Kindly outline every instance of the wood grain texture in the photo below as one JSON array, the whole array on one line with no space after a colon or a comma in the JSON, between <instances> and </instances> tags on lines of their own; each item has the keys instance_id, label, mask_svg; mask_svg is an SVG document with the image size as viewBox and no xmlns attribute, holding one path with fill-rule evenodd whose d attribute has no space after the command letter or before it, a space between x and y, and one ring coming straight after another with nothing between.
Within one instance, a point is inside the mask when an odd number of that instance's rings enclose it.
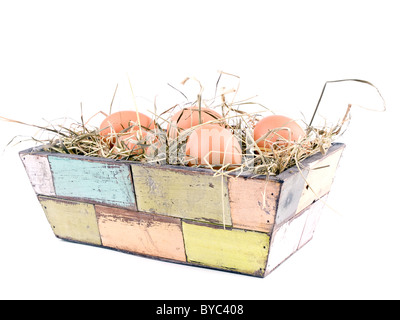
<instances>
[{"instance_id":1,"label":"wood grain texture","mask_svg":"<svg viewBox=\"0 0 400 320\"><path fill-rule=\"evenodd\" d=\"M233 227L264 232L271 232L274 224L281 184L275 181L267 180L245 179L240 177L228 179L229 194Z\"/></svg>"},{"instance_id":2,"label":"wood grain texture","mask_svg":"<svg viewBox=\"0 0 400 320\"><path fill-rule=\"evenodd\" d=\"M186 261L181 224L180 219L176 218L143 213L130 210L96 205L95 208L98 219L100 233L103 245L109 247L130 252L180 261Z\"/></svg>"},{"instance_id":3,"label":"wood grain texture","mask_svg":"<svg viewBox=\"0 0 400 320\"><path fill-rule=\"evenodd\" d=\"M97 223L97 220L93 204L82 203L74 201L62 200L54 198L39 196L38 198L55 235L61 238L90 244L101 245L101 241Z\"/></svg>"},{"instance_id":4,"label":"wood grain texture","mask_svg":"<svg viewBox=\"0 0 400 320\"><path fill-rule=\"evenodd\" d=\"M187 258L188 262L202 265L214 268L224 269L257 276L263 276L265 270L269 244L269 236L265 233L250 231L239 229L224 229L220 227L183 221L182 225Z\"/></svg>"},{"instance_id":5,"label":"wood grain texture","mask_svg":"<svg viewBox=\"0 0 400 320\"><path fill-rule=\"evenodd\" d=\"M315 200L323 196L329 192L333 182L335 175L343 150L343 148L340 148L329 154L328 156L316 161L310 163L310 169L306 179L306 183L303 189L296 212L300 212L309 205Z\"/></svg>"},{"instance_id":6,"label":"wood grain texture","mask_svg":"<svg viewBox=\"0 0 400 320\"><path fill-rule=\"evenodd\" d=\"M274 269L311 239L315 229L322 209L324 204L324 198L315 202L281 226L274 230L271 240L270 250L268 260L266 274L270 273Z\"/></svg>"},{"instance_id":7,"label":"wood grain texture","mask_svg":"<svg viewBox=\"0 0 400 320\"><path fill-rule=\"evenodd\" d=\"M155 167L136 165L132 165L134 184L137 201L138 210L148 212L177 217L228 225L232 225L228 195L228 190L226 177L214 177L209 174L202 174L185 170L169 169L162 167Z\"/></svg>"},{"instance_id":8,"label":"wood grain texture","mask_svg":"<svg viewBox=\"0 0 400 320\"><path fill-rule=\"evenodd\" d=\"M48 156L50 165L53 175L56 196L91 200L95 202L136 209L134 192L129 165L123 164L116 162L102 162L100 158L97 161L87 160L82 157L74 159L64 157Z\"/></svg>"},{"instance_id":9,"label":"wood grain texture","mask_svg":"<svg viewBox=\"0 0 400 320\"><path fill-rule=\"evenodd\" d=\"M37 194L46 195L55 195L53 181L49 163L46 155L40 155L28 154L20 153L20 157L23 163L28 176L32 186L34 190Z\"/></svg>"}]
</instances>

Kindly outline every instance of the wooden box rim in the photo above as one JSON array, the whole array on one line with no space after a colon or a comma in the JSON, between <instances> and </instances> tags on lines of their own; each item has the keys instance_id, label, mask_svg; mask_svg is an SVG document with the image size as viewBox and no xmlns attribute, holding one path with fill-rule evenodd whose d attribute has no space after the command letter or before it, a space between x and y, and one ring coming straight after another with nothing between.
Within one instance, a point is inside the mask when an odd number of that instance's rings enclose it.
<instances>
[{"instance_id":1,"label":"wooden box rim","mask_svg":"<svg viewBox=\"0 0 400 320\"><path fill-rule=\"evenodd\" d=\"M28 154L33 155L37 155L54 156L96 162L116 163L156 168L167 170L182 171L194 174L196 173L208 175L214 175L213 171L207 168L202 168L165 164L156 164L142 163L133 161L113 159L100 157L86 156L73 154L69 154L45 151L43 149L43 145L34 147L19 151L20 156ZM345 143L334 142L325 154L319 152L307 158L300 162L300 167L305 168L310 164L324 158L328 155L340 149L345 147ZM281 182L285 181L290 176L300 171L297 166L293 166L276 175L271 175L267 178L272 181ZM249 178L262 180L266 180L266 175L258 175L250 173L235 173L224 172L233 177L238 176L245 178Z\"/></svg>"}]
</instances>

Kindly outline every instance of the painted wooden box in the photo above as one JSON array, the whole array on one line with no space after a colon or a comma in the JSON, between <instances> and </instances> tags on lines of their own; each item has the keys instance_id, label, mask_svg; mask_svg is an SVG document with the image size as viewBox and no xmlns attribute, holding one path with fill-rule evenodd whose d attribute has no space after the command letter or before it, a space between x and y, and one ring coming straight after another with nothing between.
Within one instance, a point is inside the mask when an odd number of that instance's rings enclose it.
<instances>
[{"instance_id":1,"label":"painted wooden box","mask_svg":"<svg viewBox=\"0 0 400 320\"><path fill-rule=\"evenodd\" d=\"M168 165L163 166L45 152L35 149L21 151L20 156L34 190L55 235L61 239L110 248L130 253L191 265L202 266L262 277L268 274L311 239L330 188L345 144L334 143L325 155L317 154L303 161L301 171L294 167L268 179L264 176L214 176L210 170Z\"/></svg>"}]
</instances>

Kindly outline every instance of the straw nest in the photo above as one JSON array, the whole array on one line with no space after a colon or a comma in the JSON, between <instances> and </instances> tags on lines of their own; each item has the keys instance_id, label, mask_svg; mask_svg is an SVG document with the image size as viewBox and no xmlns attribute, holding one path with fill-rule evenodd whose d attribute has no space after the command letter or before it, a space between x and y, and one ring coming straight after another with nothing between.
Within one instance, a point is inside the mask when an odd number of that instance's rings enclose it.
<instances>
[{"instance_id":1,"label":"straw nest","mask_svg":"<svg viewBox=\"0 0 400 320\"><path fill-rule=\"evenodd\" d=\"M165 128L170 122L171 115L178 111L188 107L197 106L199 111L206 107L218 111L223 117L199 125L217 123L228 129L236 136L242 148L242 165L227 164L222 166L202 165L197 167L205 167L214 171L216 175L230 172L272 175L276 175L293 166L301 166L301 162L306 158L319 152L326 153L332 143L344 130L350 119L350 104L341 121L334 126L314 127L310 124L304 124L306 136L295 142L285 143L276 143L268 150L259 148L253 138L253 129L259 119L274 112L264 106L249 99L240 101L234 101L239 85L232 89L219 88L219 82L222 75L236 76L220 72L215 91L215 96L211 99L207 100L202 97L203 87L199 82L200 89L196 101L188 101L178 104L159 114L151 112L156 124L150 135L137 134L137 146L134 151L126 146L121 137L130 133L132 128L139 124L133 123L121 132L114 132L106 138L101 135L99 128L90 125L91 118L85 122L82 114L80 121L74 121L68 125L50 124L44 127L32 125L51 134L47 139L32 139L43 146L44 151L79 155L84 156L109 158L118 161L122 160L144 162L152 164L181 165L188 165L189 160L185 153L186 142L189 136L198 126L189 129L180 133L177 139L170 139L167 135ZM259 106L262 111L254 113L249 113L245 111L248 105ZM227 99L228 94L234 95L233 99ZM5 120L25 124L21 122L3 118ZM320 101L325 89L326 83L319 99ZM183 82L183 84L191 79L187 78ZM181 91L171 86L173 88L184 95ZM278 127L276 131L283 129Z\"/></svg>"},{"instance_id":2,"label":"straw nest","mask_svg":"<svg viewBox=\"0 0 400 320\"><path fill-rule=\"evenodd\" d=\"M137 137L137 148L133 151L119 138L125 136L129 129L123 133L113 133L106 139L100 135L98 128L88 128L85 124L75 123L68 127L60 127L55 129L57 133L54 138L47 140L37 140L42 144L45 151L113 159L144 162L158 164L187 165L190 159L185 152L187 138L193 132L194 128L187 130L179 135L178 139L168 139L166 131L159 128L153 131L153 135L149 139L149 135ZM195 166L209 168L219 173L228 172L251 172L255 174L278 174L291 166L298 165L306 158L319 152L325 154L341 130L341 124L333 127L317 128L308 125L306 131L307 135L297 142L274 144L271 149L259 148L252 137L252 124L244 121L242 113L239 117L245 125L244 129L234 125L229 125L226 117L213 122L220 123L231 130L236 137L241 143L242 149L242 165L227 164L223 166L215 166L208 164ZM114 145L110 144L111 140L118 141ZM145 152L138 152L139 148ZM134 122L131 126L138 125Z\"/></svg>"}]
</instances>

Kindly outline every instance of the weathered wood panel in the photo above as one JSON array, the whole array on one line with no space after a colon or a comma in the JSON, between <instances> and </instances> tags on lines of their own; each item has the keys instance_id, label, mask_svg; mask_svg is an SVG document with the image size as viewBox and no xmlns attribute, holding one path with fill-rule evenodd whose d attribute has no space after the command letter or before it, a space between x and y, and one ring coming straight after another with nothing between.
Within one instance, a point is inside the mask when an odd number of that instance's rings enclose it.
<instances>
[{"instance_id":1,"label":"weathered wood panel","mask_svg":"<svg viewBox=\"0 0 400 320\"><path fill-rule=\"evenodd\" d=\"M298 248L300 248L312 239L320 218L324 207L328 197L326 194L324 197L314 203L310 209L307 214L307 220L305 224L299 244Z\"/></svg>"},{"instance_id":2,"label":"weathered wood panel","mask_svg":"<svg viewBox=\"0 0 400 320\"><path fill-rule=\"evenodd\" d=\"M275 181L267 180L245 179L240 177L228 179L229 195L230 199L232 222L234 228L246 229L264 232L271 232L272 228L274 224L280 190L280 183Z\"/></svg>"},{"instance_id":3,"label":"weathered wood panel","mask_svg":"<svg viewBox=\"0 0 400 320\"><path fill-rule=\"evenodd\" d=\"M250 231L239 229L224 229L220 227L183 221L182 224L186 253L188 262L216 268L225 269L237 272L259 276L264 275L269 246L269 236L265 233Z\"/></svg>"},{"instance_id":4,"label":"weathered wood panel","mask_svg":"<svg viewBox=\"0 0 400 320\"><path fill-rule=\"evenodd\" d=\"M186 261L181 224L181 220L177 218L157 215L110 207L95 205L96 215L97 213L100 233L103 245L109 247L140 254L181 261Z\"/></svg>"},{"instance_id":5,"label":"weathered wood panel","mask_svg":"<svg viewBox=\"0 0 400 320\"><path fill-rule=\"evenodd\" d=\"M311 239L324 203L322 198L321 200L317 201L308 207L302 212L292 218L273 232L267 266L267 274L270 272Z\"/></svg>"},{"instance_id":6,"label":"weathered wood panel","mask_svg":"<svg viewBox=\"0 0 400 320\"><path fill-rule=\"evenodd\" d=\"M183 218L228 225L232 224L229 202L227 182L226 177L214 177L209 174L200 174L196 172L176 169L168 169L164 167L155 167L136 165L132 165L134 184L137 201L138 210L148 212Z\"/></svg>"},{"instance_id":7,"label":"weathered wood panel","mask_svg":"<svg viewBox=\"0 0 400 320\"><path fill-rule=\"evenodd\" d=\"M56 196L93 200L95 202L136 209L134 192L129 165L109 162L95 161L91 161L80 158L75 159L63 157L52 156L48 156L50 165L53 175Z\"/></svg>"},{"instance_id":8,"label":"weathered wood panel","mask_svg":"<svg viewBox=\"0 0 400 320\"><path fill-rule=\"evenodd\" d=\"M48 195L55 195L53 181L48 159L46 155L35 155L20 153L20 157L23 163L28 176L34 190L37 194Z\"/></svg>"},{"instance_id":9,"label":"weathered wood panel","mask_svg":"<svg viewBox=\"0 0 400 320\"><path fill-rule=\"evenodd\" d=\"M332 145L325 155L319 154L314 155L302 161L299 167L295 166L288 169L276 176L276 179L281 180L282 184L276 217L276 226L279 226L301 211L317 199L329 192L339 160L344 148L344 144L337 143Z\"/></svg>"},{"instance_id":10,"label":"weathered wood panel","mask_svg":"<svg viewBox=\"0 0 400 320\"><path fill-rule=\"evenodd\" d=\"M101 241L97 223L97 220L93 204L82 203L74 201L62 200L54 198L39 196L39 200L55 235L64 239L99 245L101 245Z\"/></svg>"},{"instance_id":11,"label":"weathered wood panel","mask_svg":"<svg viewBox=\"0 0 400 320\"><path fill-rule=\"evenodd\" d=\"M291 168L279 175L279 176L283 181L280 192L280 197L278 203L278 207L275 221L277 226L281 225L283 223L292 217L296 212L305 184L305 180L307 176L309 171L308 167L303 168L301 172L296 169L298 168Z\"/></svg>"},{"instance_id":12,"label":"weathered wood panel","mask_svg":"<svg viewBox=\"0 0 400 320\"><path fill-rule=\"evenodd\" d=\"M306 183L302 191L302 194L299 201L298 207L296 212L300 212L314 201L329 192L334 179L337 167L344 148L340 148L331 153L326 157L320 160L315 161L310 164L310 169L306 179Z\"/></svg>"}]
</instances>

